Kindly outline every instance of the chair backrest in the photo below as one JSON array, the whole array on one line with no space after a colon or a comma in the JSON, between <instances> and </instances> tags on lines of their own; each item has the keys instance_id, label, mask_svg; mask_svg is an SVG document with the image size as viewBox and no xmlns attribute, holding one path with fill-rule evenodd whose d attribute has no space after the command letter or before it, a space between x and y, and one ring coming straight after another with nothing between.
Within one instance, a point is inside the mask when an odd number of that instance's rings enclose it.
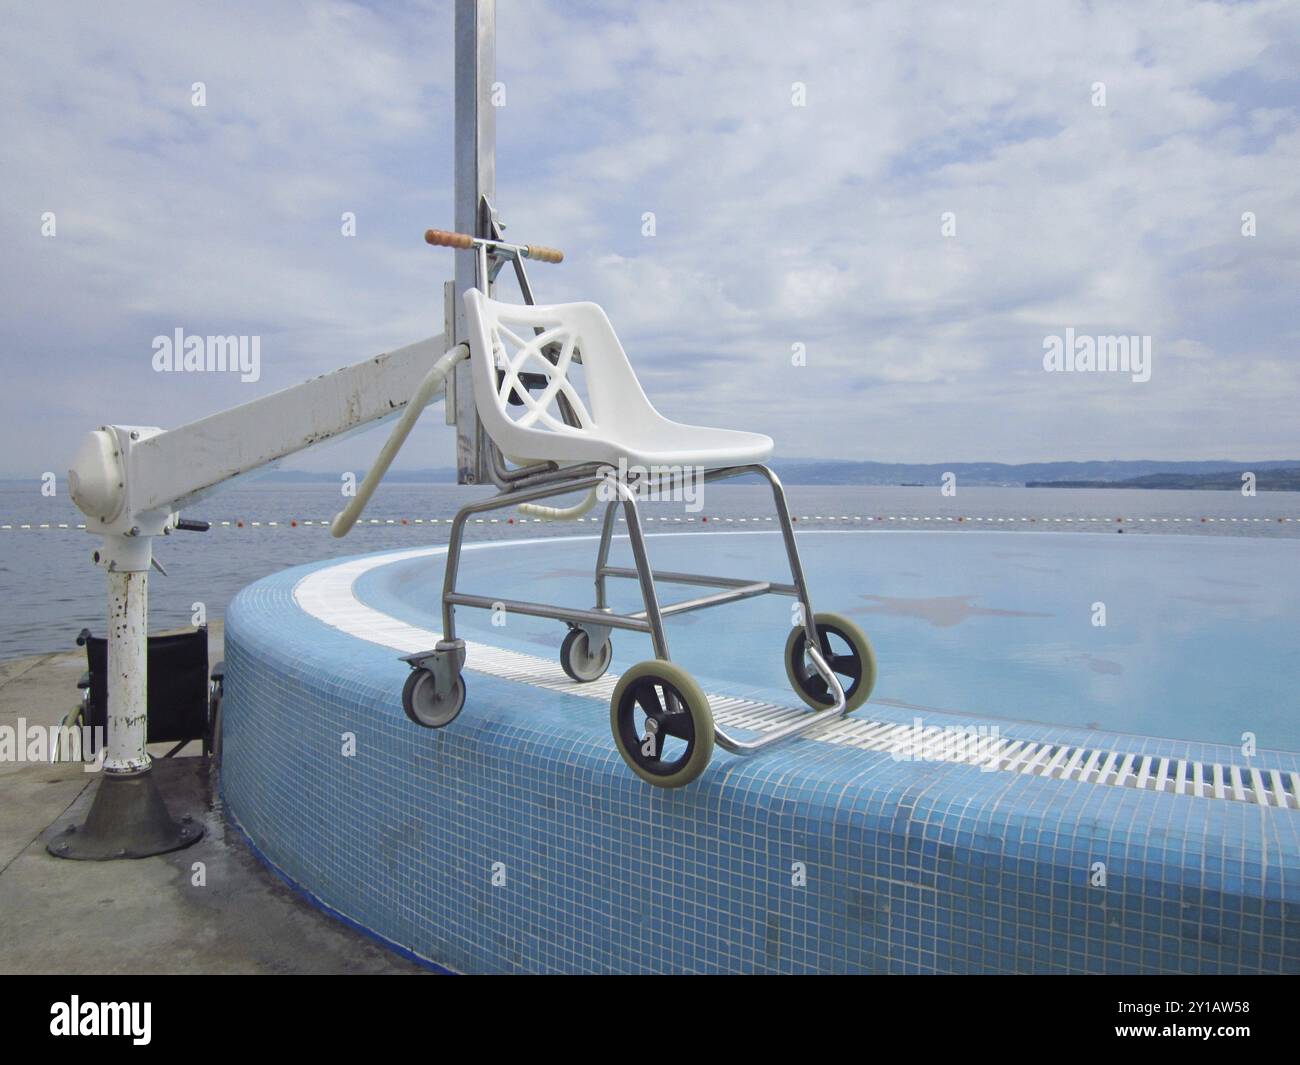
<instances>
[{"instance_id":1,"label":"chair backrest","mask_svg":"<svg viewBox=\"0 0 1300 1065\"><path fill-rule=\"evenodd\" d=\"M465 293L476 408L486 431L508 456L542 460L556 456L599 459L608 452L593 446L586 457L583 439L606 437L617 427L621 433L664 421L645 394L605 313L592 302L551 305L516 305L490 299L476 289ZM564 416L566 407L576 425L568 424Z\"/></svg>"},{"instance_id":2,"label":"chair backrest","mask_svg":"<svg viewBox=\"0 0 1300 1065\"><path fill-rule=\"evenodd\" d=\"M147 685L148 743L161 743L203 738L206 734L208 707L208 651L206 626L192 632L149 637L147 647ZM107 639L87 635L85 642L90 681L85 724L92 727L107 727Z\"/></svg>"}]
</instances>

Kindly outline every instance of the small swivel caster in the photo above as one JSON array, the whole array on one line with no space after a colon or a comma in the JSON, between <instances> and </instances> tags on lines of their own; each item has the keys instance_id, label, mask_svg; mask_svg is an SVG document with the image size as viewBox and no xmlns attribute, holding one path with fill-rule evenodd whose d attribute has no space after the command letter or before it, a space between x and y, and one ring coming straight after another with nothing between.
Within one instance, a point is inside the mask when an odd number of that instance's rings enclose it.
<instances>
[{"instance_id":1,"label":"small swivel caster","mask_svg":"<svg viewBox=\"0 0 1300 1065\"><path fill-rule=\"evenodd\" d=\"M612 658L612 642L608 634L597 644L588 630L574 625L567 634L560 648L560 662L565 673L575 681L585 683L599 679L609 668Z\"/></svg>"},{"instance_id":2,"label":"small swivel caster","mask_svg":"<svg viewBox=\"0 0 1300 1065\"><path fill-rule=\"evenodd\" d=\"M441 643L434 652L410 656L404 659L412 668L402 691L402 703L405 714L415 724L428 728L441 728L451 723L464 707L466 696L466 684L463 676L464 652L463 640Z\"/></svg>"},{"instance_id":3,"label":"small swivel caster","mask_svg":"<svg viewBox=\"0 0 1300 1065\"><path fill-rule=\"evenodd\" d=\"M403 708L408 718L417 725L428 728L441 728L451 723L458 715L464 706L466 695L466 687L463 676L458 676L449 691L439 692L434 674L424 667L413 669L404 686L402 696Z\"/></svg>"}]
</instances>

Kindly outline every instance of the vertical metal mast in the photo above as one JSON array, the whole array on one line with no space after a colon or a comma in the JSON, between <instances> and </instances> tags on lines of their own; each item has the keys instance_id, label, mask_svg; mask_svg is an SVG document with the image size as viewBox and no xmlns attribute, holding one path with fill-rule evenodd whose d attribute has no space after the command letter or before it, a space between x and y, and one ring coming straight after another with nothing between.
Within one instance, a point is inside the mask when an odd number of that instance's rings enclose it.
<instances>
[{"instance_id":1,"label":"vertical metal mast","mask_svg":"<svg viewBox=\"0 0 1300 1065\"><path fill-rule=\"evenodd\" d=\"M455 184L454 218L457 231L490 238L491 222L484 205L495 199L495 110L490 99L495 78L495 0L456 0L454 25ZM454 405L447 405L457 427L457 471L459 484L475 484L487 482L486 453L474 404L468 360L455 367ZM455 275L452 305L447 312L453 343L465 342L467 335L463 296L476 282L475 252L471 250L455 251Z\"/></svg>"}]
</instances>

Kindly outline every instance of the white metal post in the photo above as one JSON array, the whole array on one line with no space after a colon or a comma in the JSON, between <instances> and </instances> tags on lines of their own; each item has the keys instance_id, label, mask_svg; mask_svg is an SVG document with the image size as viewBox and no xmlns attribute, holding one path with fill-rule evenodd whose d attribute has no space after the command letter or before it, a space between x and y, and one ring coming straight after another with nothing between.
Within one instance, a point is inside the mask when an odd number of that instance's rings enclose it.
<instances>
[{"instance_id":1,"label":"white metal post","mask_svg":"<svg viewBox=\"0 0 1300 1065\"><path fill-rule=\"evenodd\" d=\"M81 825L71 824L47 840L47 851L57 857L82 860L105 860L146 857L188 846L203 836L203 827L189 815L174 821L158 788L147 750L148 572L152 558L152 535L165 528L165 520L151 515L122 533L106 533L96 558L107 570L108 614L106 706L107 734L102 778L88 813ZM113 435L133 443L144 434L140 429ZM85 485L93 497L101 495ZM98 450L92 439L90 452Z\"/></svg>"},{"instance_id":2,"label":"white metal post","mask_svg":"<svg viewBox=\"0 0 1300 1065\"><path fill-rule=\"evenodd\" d=\"M484 196L490 201L495 198L495 110L491 98L495 76L495 0L456 0L454 33L455 47L455 152L454 217L457 231L480 237L490 237L481 207ZM477 484L488 480L487 461L473 399L470 364L466 362L456 367L454 385L458 483ZM468 341L463 294L475 286L477 266L473 249L455 252L454 317L454 344Z\"/></svg>"},{"instance_id":3,"label":"white metal post","mask_svg":"<svg viewBox=\"0 0 1300 1065\"><path fill-rule=\"evenodd\" d=\"M148 769L151 761L146 749L147 701L148 571L116 570L108 573L108 615L109 625L107 659L109 664L107 690L107 740L103 771L111 773L134 774Z\"/></svg>"}]
</instances>

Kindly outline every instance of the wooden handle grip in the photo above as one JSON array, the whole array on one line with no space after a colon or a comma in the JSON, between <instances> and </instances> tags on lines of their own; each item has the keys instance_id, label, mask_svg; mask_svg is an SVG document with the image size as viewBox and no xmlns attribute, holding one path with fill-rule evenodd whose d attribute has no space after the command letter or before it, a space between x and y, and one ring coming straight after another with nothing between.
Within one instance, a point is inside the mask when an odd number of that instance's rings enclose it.
<instances>
[{"instance_id":1,"label":"wooden handle grip","mask_svg":"<svg viewBox=\"0 0 1300 1065\"><path fill-rule=\"evenodd\" d=\"M535 245L527 245L527 258L550 263L559 263L563 261L564 253L558 249Z\"/></svg>"},{"instance_id":2,"label":"wooden handle grip","mask_svg":"<svg viewBox=\"0 0 1300 1065\"><path fill-rule=\"evenodd\" d=\"M473 238L469 235L455 232L430 229L425 231L425 240L429 245L444 246L461 249L471 249L473 245Z\"/></svg>"}]
</instances>

